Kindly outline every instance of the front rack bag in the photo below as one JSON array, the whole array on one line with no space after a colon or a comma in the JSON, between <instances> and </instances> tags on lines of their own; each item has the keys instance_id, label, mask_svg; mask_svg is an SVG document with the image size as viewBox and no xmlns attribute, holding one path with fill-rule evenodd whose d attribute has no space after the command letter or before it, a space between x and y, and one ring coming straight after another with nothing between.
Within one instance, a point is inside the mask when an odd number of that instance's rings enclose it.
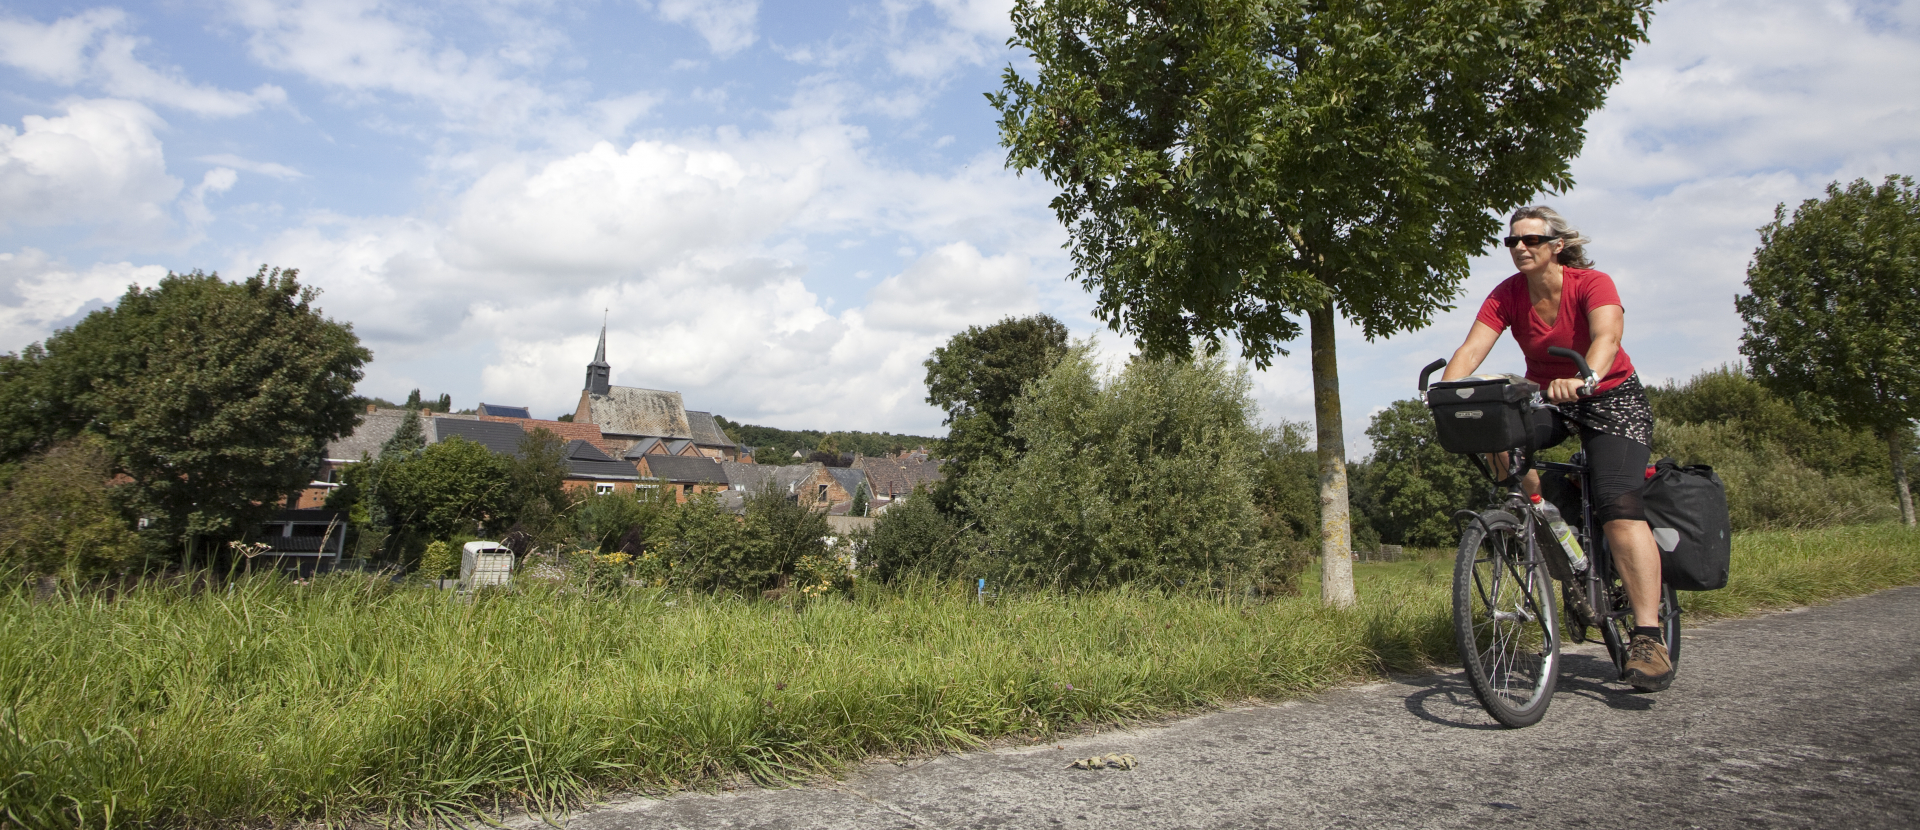
<instances>
[{"instance_id":1,"label":"front rack bag","mask_svg":"<svg viewBox=\"0 0 1920 830\"><path fill-rule=\"evenodd\" d=\"M1426 395L1427 404L1434 415L1439 442L1445 450L1455 453L1491 453L1527 446L1530 442L1529 400L1540 390L1536 383L1515 375L1484 375L1431 384Z\"/></svg>"}]
</instances>

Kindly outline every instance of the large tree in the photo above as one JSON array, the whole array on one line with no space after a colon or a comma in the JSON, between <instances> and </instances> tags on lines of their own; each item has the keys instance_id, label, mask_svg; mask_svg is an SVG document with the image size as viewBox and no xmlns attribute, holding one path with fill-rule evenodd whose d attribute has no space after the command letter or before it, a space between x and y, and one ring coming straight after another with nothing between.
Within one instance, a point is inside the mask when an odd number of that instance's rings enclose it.
<instances>
[{"instance_id":1,"label":"large tree","mask_svg":"<svg viewBox=\"0 0 1920 830\"><path fill-rule=\"evenodd\" d=\"M187 544L184 564L190 566L197 538L233 538L312 478L328 441L351 433L361 404L352 391L370 357L348 325L329 320L314 303L318 291L298 284L297 271L263 268L243 282L226 282L213 273L170 274L152 289L130 288L114 308L100 310L7 361L0 407L8 423L0 431L7 453L27 452L73 435L89 432L104 437L115 471L132 479L133 505Z\"/></svg>"},{"instance_id":2,"label":"large tree","mask_svg":"<svg viewBox=\"0 0 1920 830\"><path fill-rule=\"evenodd\" d=\"M1025 387L1046 374L1067 350L1067 330L1062 323L1048 315L1038 314L1023 318L1008 317L990 326L973 326L953 336L945 346L936 348L925 364L928 402L944 409L949 432L943 451L952 464L951 475L964 476L977 462L1023 448L1011 429L1016 403Z\"/></svg>"},{"instance_id":3,"label":"large tree","mask_svg":"<svg viewBox=\"0 0 1920 830\"><path fill-rule=\"evenodd\" d=\"M1346 477L1334 339L1339 314L1357 322L1368 339L1423 327L1456 296L1470 257L1482 251L1501 226L1495 214L1572 183L1567 161L1581 150L1585 117L1600 105L1635 42L1643 40L1653 0L1393 0L1382 2L1283 0L1021 0L1013 11L1014 45L1031 51L1039 70L1031 80L1008 68L1002 91L993 95L1011 168L1039 171L1061 189L1051 205L1069 233L1076 276L1098 296L1096 310L1114 329L1133 333L1147 353L1185 355L1199 343L1211 354L1231 331L1245 356L1263 367L1300 333L1298 314L1310 321L1322 506L1323 596L1338 605L1352 602Z\"/></svg>"},{"instance_id":4,"label":"large tree","mask_svg":"<svg viewBox=\"0 0 1920 830\"><path fill-rule=\"evenodd\" d=\"M1843 188L1837 181L1827 187L1826 198L1805 200L1789 217L1784 204L1777 206L1774 221L1760 229L1761 243L1747 272L1748 293L1735 299L1746 326L1741 348L1759 382L1811 413L1856 428L1869 429L1887 445L1903 519L1911 527L1916 520L1904 459L1913 420L1920 417L1920 335L1914 328L1920 317L1920 196L1911 177L1889 176L1879 188L1862 178Z\"/></svg>"}]
</instances>

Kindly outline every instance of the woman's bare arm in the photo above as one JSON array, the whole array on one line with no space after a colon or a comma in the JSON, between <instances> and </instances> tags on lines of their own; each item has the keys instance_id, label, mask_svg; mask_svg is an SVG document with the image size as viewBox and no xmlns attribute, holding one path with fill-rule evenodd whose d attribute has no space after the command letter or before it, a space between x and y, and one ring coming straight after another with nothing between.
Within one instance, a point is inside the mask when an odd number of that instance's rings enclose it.
<instances>
[{"instance_id":1,"label":"woman's bare arm","mask_svg":"<svg viewBox=\"0 0 1920 830\"><path fill-rule=\"evenodd\" d=\"M1446 381L1455 380L1471 374L1478 369L1497 341L1500 333L1483 322L1476 320L1466 339L1453 355L1445 369L1442 380Z\"/></svg>"}]
</instances>

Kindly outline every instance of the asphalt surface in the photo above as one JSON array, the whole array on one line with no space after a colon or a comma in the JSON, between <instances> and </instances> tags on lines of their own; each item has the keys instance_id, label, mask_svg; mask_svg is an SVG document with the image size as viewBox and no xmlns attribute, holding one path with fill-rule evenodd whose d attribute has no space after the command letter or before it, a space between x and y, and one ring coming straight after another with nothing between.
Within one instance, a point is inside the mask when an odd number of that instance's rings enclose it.
<instances>
[{"instance_id":1,"label":"asphalt surface","mask_svg":"<svg viewBox=\"0 0 1920 830\"><path fill-rule=\"evenodd\" d=\"M1611 664L1597 644L1568 651L1559 689L1543 724L1523 730L1504 730L1484 715L1461 674L1406 678L1328 693L1306 701L1212 713L1153 728L1111 731L1046 745L863 766L843 781L809 787L635 800L603 806L563 821L576 830L663 828L1250 828L1520 827L1909 828L1920 826L1920 587L1908 587L1821 607L1707 626L1685 632L1679 676L1667 692L1642 696L1610 680ZM1072 758L1106 753L1133 753L1140 765L1132 771L1067 769Z\"/></svg>"}]
</instances>

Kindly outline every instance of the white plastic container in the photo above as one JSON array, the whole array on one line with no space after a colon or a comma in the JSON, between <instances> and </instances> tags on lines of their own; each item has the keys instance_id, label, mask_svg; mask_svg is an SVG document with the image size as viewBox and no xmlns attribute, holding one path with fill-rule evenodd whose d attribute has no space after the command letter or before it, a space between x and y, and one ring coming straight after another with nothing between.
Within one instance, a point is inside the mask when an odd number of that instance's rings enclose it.
<instances>
[{"instance_id":1,"label":"white plastic container","mask_svg":"<svg viewBox=\"0 0 1920 830\"><path fill-rule=\"evenodd\" d=\"M459 584L462 591L481 587L508 585L514 558L513 552L496 542L477 541L466 543L463 547Z\"/></svg>"}]
</instances>

